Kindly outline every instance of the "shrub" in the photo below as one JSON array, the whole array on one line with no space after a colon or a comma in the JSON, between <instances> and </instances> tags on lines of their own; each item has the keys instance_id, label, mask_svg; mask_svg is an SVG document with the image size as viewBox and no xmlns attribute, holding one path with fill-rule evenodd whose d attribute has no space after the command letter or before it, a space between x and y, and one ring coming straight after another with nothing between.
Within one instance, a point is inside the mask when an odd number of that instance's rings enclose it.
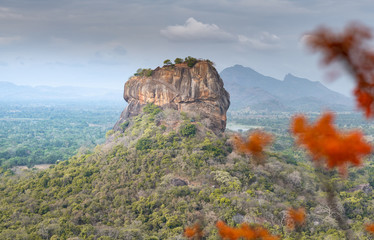
<instances>
[{"instance_id":1,"label":"shrub","mask_svg":"<svg viewBox=\"0 0 374 240\"><path fill-rule=\"evenodd\" d=\"M150 139L146 138L140 138L136 144L135 148L137 149L135 150L147 150L152 148L152 141Z\"/></svg>"},{"instance_id":2,"label":"shrub","mask_svg":"<svg viewBox=\"0 0 374 240\"><path fill-rule=\"evenodd\" d=\"M167 59L162 63L165 65L173 65L171 61L172 60Z\"/></svg>"},{"instance_id":3,"label":"shrub","mask_svg":"<svg viewBox=\"0 0 374 240\"><path fill-rule=\"evenodd\" d=\"M120 129L124 132L127 127L128 127L130 122L128 121L126 121L121 124L120 125Z\"/></svg>"},{"instance_id":4,"label":"shrub","mask_svg":"<svg viewBox=\"0 0 374 240\"><path fill-rule=\"evenodd\" d=\"M185 62L186 62L188 67L192 67L197 63L197 59L190 56L189 56L185 58Z\"/></svg>"},{"instance_id":5,"label":"shrub","mask_svg":"<svg viewBox=\"0 0 374 240\"><path fill-rule=\"evenodd\" d=\"M180 130L180 134L183 136L190 137L190 136L194 136L196 133L196 127L195 125L190 123L191 124L187 124L183 126Z\"/></svg>"},{"instance_id":6,"label":"shrub","mask_svg":"<svg viewBox=\"0 0 374 240\"><path fill-rule=\"evenodd\" d=\"M154 116L160 112L161 112L161 108L153 103L148 103L145 107L144 105L143 112L147 114L152 114L150 115Z\"/></svg>"},{"instance_id":7,"label":"shrub","mask_svg":"<svg viewBox=\"0 0 374 240\"><path fill-rule=\"evenodd\" d=\"M112 129L106 132L106 138L113 134L114 132L114 130Z\"/></svg>"},{"instance_id":8,"label":"shrub","mask_svg":"<svg viewBox=\"0 0 374 240\"><path fill-rule=\"evenodd\" d=\"M139 68L135 74L133 75L136 76L143 76L150 77L152 75L153 71L153 70L149 68L147 69L145 69Z\"/></svg>"},{"instance_id":9,"label":"shrub","mask_svg":"<svg viewBox=\"0 0 374 240\"><path fill-rule=\"evenodd\" d=\"M214 66L216 64L214 62L208 59L205 60L211 65Z\"/></svg>"},{"instance_id":10,"label":"shrub","mask_svg":"<svg viewBox=\"0 0 374 240\"><path fill-rule=\"evenodd\" d=\"M180 64L184 62L183 59L180 58L176 58L174 61L175 64Z\"/></svg>"}]
</instances>

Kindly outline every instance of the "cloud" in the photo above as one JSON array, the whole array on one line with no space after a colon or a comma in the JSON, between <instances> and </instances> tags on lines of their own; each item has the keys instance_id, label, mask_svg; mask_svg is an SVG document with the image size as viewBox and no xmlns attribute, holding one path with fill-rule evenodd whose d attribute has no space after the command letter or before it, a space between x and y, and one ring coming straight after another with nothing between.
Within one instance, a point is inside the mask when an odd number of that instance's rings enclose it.
<instances>
[{"instance_id":1,"label":"cloud","mask_svg":"<svg viewBox=\"0 0 374 240\"><path fill-rule=\"evenodd\" d=\"M220 29L217 25L213 24L206 24L198 21L191 17L182 25L170 26L160 31L162 35L170 40L177 42L196 41L206 40L210 42L220 42L238 44L242 47L249 47L253 49L262 50L278 48L280 39L277 35L267 32L263 32L254 37L248 37L244 35L236 35Z\"/></svg>"},{"instance_id":2,"label":"cloud","mask_svg":"<svg viewBox=\"0 0 374 240\"><path fill-rule=\"evenodd\" d=\"M266 32L262 32L262 33L255 37L249 37L242 35L238 35L238 40L240 44L245 46L246 45L252 48L259 50L265 50L278 48L280 47L279 43L280 39L277 35Z\"/></svg>"},{"instance_id":3,"label":"cloud","mask_svg":"<svg viewBox=\"0 0 374 240\"><path fill-rule=\"evenodd\" d=\"M161 34L170 40L175 41L191 41L208 40L218 42L227 42L235 40L235 36L231 34L220 29L217 25L213 24L206 24L198 21L191 17L186 21L184 25L180 25L170 26L166 27L166 29L160 30Z\"/></svg>"}]
</instances>

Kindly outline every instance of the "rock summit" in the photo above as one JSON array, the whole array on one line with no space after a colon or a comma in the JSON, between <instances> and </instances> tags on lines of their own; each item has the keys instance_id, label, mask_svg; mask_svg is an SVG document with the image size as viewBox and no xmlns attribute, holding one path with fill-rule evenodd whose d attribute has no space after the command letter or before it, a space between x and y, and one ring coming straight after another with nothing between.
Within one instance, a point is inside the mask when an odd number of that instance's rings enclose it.
<instances>
[{"instance_id":1,"label":"rock summit","mask_svg":"<svg viewBox=\"0 0 374 240\"><path fill-rule=\"evenodd\" d=\"M137 74L129 78L124 87L124 98L129 104L122 113L120 118L113 129L118 131L120 124L130 117L137 115L141 112L142 107L148 103L152 103L163 108L169 108L199 116L200 120L204 119L207 126L215 132L224 132L226 125L226 113L230 104L230 94L224 89L223 82L213 65L209 60L199 60L191 67L184 63L163 66L162 68L159 67L154 70L147 70L147 74Z\"/></svg>"}]
</instances>

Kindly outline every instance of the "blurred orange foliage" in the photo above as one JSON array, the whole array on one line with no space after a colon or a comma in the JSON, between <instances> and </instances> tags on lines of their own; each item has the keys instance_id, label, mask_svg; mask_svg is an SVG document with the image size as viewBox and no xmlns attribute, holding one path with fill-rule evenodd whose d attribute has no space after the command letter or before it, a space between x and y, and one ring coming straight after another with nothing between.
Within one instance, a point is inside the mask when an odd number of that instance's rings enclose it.
<instances>
[{"instance_id":1,"label":"blurred orange foliage","mask_svg":"<svg viewBox=\"0 0 374 240\"><path fill-rule=\"evenodd\" d=\"M304 208L301 208L297 209L289 209L287 213L287 217L286 221L287 223L287 227L291 230L295 229L296 226L301 226L305 223L306 213Z\"/></svg>"},{"instance_id":2,"label":"blurred orange foliage","mask_svg":"<svg viewBox=\"0 0 374 240\"><path fill-rule=\"evenodd\" d=\"M303 115L299 115L294 117L291 123L291 131L296 136L298 144L306 147L309 151L315 161L325 160L328 168L330 169L335 167L339 168L340 172L344 174L348 163L358 166L361 164L361 157L369 154L372 150L371 146L365 142L363 135L360 131L352 131L348 133L343 133L336 130L333 124L334 116L332 112L325 112L322 116L314 125L308 123L306 117Z\"/></svg>"},{"instance_id":3,"label":"blurred orange foliage","mask_svg":"<svg viewBox=\"0 0 374 240\"><path fill-rule=\"evenodd\" d=\"M234 135L233 138L234 147L238 152L247 154L251 154L256 157L261 158L263 157L263 151L266 146L271 143L273 139L272 135L263 131L258 130L249 135L247 140L245 140L241 137L238 135Z\"/></svg>"},{"instance_id":4,"label":"blurred orange foliage","mask_svg":"<svg viewBox=\"0 0 374 240\"><path fill-rule=\"evenodd\" d=\"M188 238L189 239L194 239L199 240L197 239L202 239L203 235L204 235L202 230L199 224L195 223L192 227L187 227L184 231L184 236Z\"/></svg>"},{"instance_id":5,"label":"blurred orange foliage","mask_svg":"<svg viewBox=\"0 0 374 240\"><path fill-rule=\"evenodd\" d=\"M352 23L341 33L337 33L325 27L321 27L311 33L307 39L307 44L312 50L322 52L324 56L323 61L324 64L328 65L336 61L341 61L356 80L356 86L354 90L354 94L356 97L356 101L358 108L363 110L367 118L374 117L374 52L364 43L372 37L369 29L361 24Z\"/></svg>"},{"instance_id":6,"label":"blurred orange foliage","mask_svg":"<svg viewBox=\"0 0 374 240\"><path fill-rule=\"evenodd\" d=\"M259 239L266 240L277 240L281 238L270 234L268 230L260 226L256 227L252 227L244 223L238 228L233 228L228 226L222 221L218 221L216 224L220 236L224 239L233 240L237 240L241 238L243 239L250 240L256 239L261 240Z\"/></svg>"},{"instance_id":7,"label":"blurred orange foliage","mask_svg":"<svg viewBox=\"0 0 374 240\"><path fill-rule=\"evenodd\" d=\"M370 233L373 234L374 234L374 223L370 223L372 224L368 224L365 226L365 230Z\"/></svg>"}]
</instances>

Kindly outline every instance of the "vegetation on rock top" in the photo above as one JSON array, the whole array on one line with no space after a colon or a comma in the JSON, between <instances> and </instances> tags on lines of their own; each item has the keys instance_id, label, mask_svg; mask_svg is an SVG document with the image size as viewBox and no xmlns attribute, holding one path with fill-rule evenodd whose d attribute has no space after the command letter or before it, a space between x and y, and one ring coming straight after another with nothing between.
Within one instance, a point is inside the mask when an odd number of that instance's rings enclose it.
<instances>
[{"instance_id":1,"label":"vegetation on rock top","mask_svg":"<svg viewBox=\"0 0 374 240\"><path fill-rule=\"evenodd\" d=\"M169 59L164 60L163 63L164 66L169 66L174 67L176 63L177 64L185 64L190 68L191 68L198 62L206 61L207 62L212 65L214 64L213 62L208 59L199 59L189 56L184 59L180 58L176 58L174 61L174 63ZM153 70L149 68L145 69L141 68L139 68L135 74L134 72L134 76L143 76L148 77L152 76Z\"/></svg>"}]
</instances>

